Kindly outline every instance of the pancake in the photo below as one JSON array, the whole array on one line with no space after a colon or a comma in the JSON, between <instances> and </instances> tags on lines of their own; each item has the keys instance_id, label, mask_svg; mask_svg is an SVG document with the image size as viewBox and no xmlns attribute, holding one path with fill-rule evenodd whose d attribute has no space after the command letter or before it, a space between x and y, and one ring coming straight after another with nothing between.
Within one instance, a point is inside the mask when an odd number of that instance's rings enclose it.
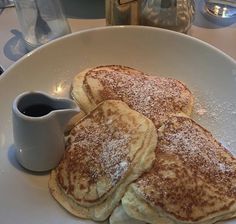
<instances>
[{"instance_id":1,"label":"pancake","mask_svg":"<svg viewBox=\"0 0 236 224\"><path fill-rule=\"evenodd\" d=\"M101 103L87 115L76 123L69 134L66 146L66 151L63 158L57 168L51 172L49 183L49 188L52 195L66 210L78 217L100 221L105 220L119 203L126 190L127 186L151 167L155 158L154 151L156 147L157 136L155 127L152 121L141 114L129 108L124 102L115 100L108 100Z\"/></svg>"},{"instance_id":2,"label":"pancake","mask_svg":"<svg viewBox=\"0 0 236 224\"><path fill-rule=\"evenodd\" d=\"M122 199L122 206L125 212L132 218L153 224L193 223L204 224L214 223L220 220L231 218L236 216L236 159L218 142L214 138L208 131L187 117L181 116L173 116L169 120L165 121L163 125L158 131L158 141L156 149L156 158L152 169L145 173L137 180L129 186L125 195Z\"/></svg>"},{"instance_id":3,"label":"pancake","mask_svg":"<svg viewBox=\"0 0 236 224\"><path fill-rule=\"evenodd\" d=\"M153 121L156 127L160 127L162 122L168 118L172 114L184 113L190 115L192 110L193 102L193 95L187 87L186 85L176 79L149 75L135 69L129 67L116 65L107 65L105 66L101 66L83 71L76 76L73 81L71 94L82 110L87 113L93 109L96 105L105 100L112 99L121 100L129 105L133 109L144 115Z\"/></svg>"},{"instance_id":4,"label":"pancake","mask_svg":"<svg viewBox=\"0 0 236 224\"><path fill-rule=\"evenodd\" d=\"M146 222L139 220L133 218L128 215L124 210L122 205L120 205L114 209L110 217L109 218L109 223L112 224L146 224Z\"/></svg>"}]
</instances>

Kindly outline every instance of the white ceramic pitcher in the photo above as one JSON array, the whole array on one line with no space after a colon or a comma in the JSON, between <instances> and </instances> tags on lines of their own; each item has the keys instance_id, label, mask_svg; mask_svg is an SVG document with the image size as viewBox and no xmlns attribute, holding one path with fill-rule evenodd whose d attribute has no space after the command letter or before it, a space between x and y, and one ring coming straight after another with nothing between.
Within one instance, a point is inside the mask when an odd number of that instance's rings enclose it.
<instances>
[{"instance_id":1,"label":"white ceramic pitcher","mask_svg":"<svg viewBox=\"0 0 236 224\"><path fill-rule=\"evenodd\" d=\"M67 99L60 99L54 98L43 92L24 92L16 97L12 107L13 131L14 141L16 149L16 158L21 165L26 168L33 171L45 171L54 168L59 162L64 152L65 147L64 132L67 122L75 115L79 112L79 109L73 100Z\"/></svg>"}]
</instances>

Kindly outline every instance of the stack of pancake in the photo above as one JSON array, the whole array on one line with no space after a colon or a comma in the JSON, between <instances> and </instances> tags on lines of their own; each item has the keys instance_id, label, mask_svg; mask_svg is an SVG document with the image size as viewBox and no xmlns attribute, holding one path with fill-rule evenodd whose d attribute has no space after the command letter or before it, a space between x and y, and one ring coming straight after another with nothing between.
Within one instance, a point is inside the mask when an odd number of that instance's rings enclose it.
<instances>
[{"instance_id":1,"label":"stack of pancake","mask_svg":"<svg viewBox=\"0 0 236 224\"><path fill-rule=\"evenodd\" d=\"M52 171L49 183L50 190L55 199L66 209L71 213L79 217L99 221L109 218L110 224L133 223L171 224L176 223L212 223L236 216L236 160L208 131L193 121L190 117L193 105L193 96L185 84L175 79L149 75L135 69L123 66L109 65L86 70L76 76L72 86L72 95L85 114L82 119L80 114L69 133L66 151L64 157L56 169Z\"/></svg>"}]
</instances>

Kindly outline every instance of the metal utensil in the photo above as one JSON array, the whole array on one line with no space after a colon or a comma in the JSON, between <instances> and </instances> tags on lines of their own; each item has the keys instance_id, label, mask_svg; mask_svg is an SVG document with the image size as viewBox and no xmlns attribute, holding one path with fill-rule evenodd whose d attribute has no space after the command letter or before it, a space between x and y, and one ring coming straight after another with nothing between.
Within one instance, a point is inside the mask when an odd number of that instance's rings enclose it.
<instances>
[{"instance_id":1,"label":"metal utensil","mask_svg":"<svg viewBox=\"0 0 236 224\"><path fill-rule=\"evenodd\" d=\"M43 37L48 35L51 31L51 29L48 24L42 17L38 6L37 1L35 1L37 12L37 17L35 27L35 35L38 40L39 40Z\"/></svg>"},{"instance_id":2,"label":"metal utensil","mask_svg":"<svg viewBox=\"0 0 236 224\"><path fill-rule=\"evenodd\" d=\"M70 27L63 12L60 0L15 0L16 11L22 33L24 38L26 49L30 51L44 44L48 43L48 42L64 35L71 33Z\"/></svg>"}]
</instances>

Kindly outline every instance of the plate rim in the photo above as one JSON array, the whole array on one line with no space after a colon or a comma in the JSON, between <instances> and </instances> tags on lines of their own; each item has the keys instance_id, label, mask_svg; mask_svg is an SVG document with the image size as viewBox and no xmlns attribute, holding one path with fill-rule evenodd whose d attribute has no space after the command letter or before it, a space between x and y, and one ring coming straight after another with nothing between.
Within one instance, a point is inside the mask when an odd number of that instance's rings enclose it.
<instances>
[{"instance_id":1,"label":"plate rim","mask_svg":"<svg viewBox=\"0 0 236 224\"><path fill-rule=\"evenodd\" d=\"M66 35L55 39L27 53L18 60L9 66L0 77L0 82L19 64L26 60L32 55L34 55L40 53L40 51L47 49L49 47L59 43L66 39L72 38L76 36L78 36L82 34L87 33L110 30L144 30L148 32L150 31L153 32L158 32L165 33L183 38L192 41L199 43L199 44L216 52L224 57L236 66L236 60L222 50L213 45L195 37L182 33L162 28L156 27L147 26L135 25L116 25L114 26L106 26L91 28L80 30Z\"/></svg>"}]
</instances>

